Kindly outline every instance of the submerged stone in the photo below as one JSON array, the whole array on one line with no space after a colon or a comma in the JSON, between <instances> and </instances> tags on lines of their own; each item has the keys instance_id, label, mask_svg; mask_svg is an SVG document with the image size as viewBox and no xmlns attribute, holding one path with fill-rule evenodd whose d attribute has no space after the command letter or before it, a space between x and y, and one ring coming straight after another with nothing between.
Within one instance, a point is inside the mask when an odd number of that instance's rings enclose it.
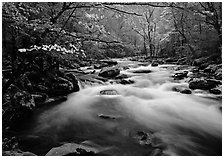
<instances>
[{"instance_id":1,"label":"submerged stone","mask_svg":"<svg viewBox=\"0 0 224 158\"><path fill-rule=\"evenodd\" d=\"M151 70L137 70L133 71L133 73L151 73L153 71Z\"/></svg>"},{"instance_id":2,"label":"submerged stone","mask_svg":"<svg viewBox=\"0 0 224 158\"><path fill-rule=\"evenodd\" d=\"M119 71L118 67L106 67L100 70L102 71L99 72L99 76L108 78L112 78L118 76L120 73L120 69Z\"/></svg>"},{"instance_id":3,"label":"submerged stone","mask_svg":"<svg viewBox=\"0 0 224 158\"><path fill-rule=\"evenodd\" d=\"M180 91L180 93L187 94L191 94L193 92L189 89L184 89Z\"/></svg>"},{"instance_id":4,"label":"submerged stone","mask_svg":"<svg viewBox=\"0 0 224 158\"><path fill-rule=\"evenodd\" d=\"M115 90L103 90L99 92L101 93L99 94L104 95L118 95L118 92Z\"/></svg>"},{"instance_id":5,"label":"submerged stone","mask_svg":"<svg viewBox=\"0 0 224 158\"><path fill-rule=\"evenodd\" d=\"M107 119L114 120L117 118L118 118L118 117L110 115L100 114L98 116L103 119Z\"/></svg>"}]
</instances>

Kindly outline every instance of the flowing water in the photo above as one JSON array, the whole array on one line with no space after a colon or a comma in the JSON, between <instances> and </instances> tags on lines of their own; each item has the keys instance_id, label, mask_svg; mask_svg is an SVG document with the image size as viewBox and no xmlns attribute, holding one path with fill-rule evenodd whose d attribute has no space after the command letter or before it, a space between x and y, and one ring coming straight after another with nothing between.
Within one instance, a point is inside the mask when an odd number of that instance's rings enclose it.
<instances>
[{"instance_id":1,"label":"flowing water","mask_svg":"<svg viewBox=\"0 0 224 158\"><path fill-rule=\"evenodd\" d=\"M162 65L158 67L144 66L138 66L136 62L126 61L119 61L119 65L132 67L129 69L120 72L131 76L135 83L130 85L112 84L94 86L90 86L68 96L68 100L56 106L45 109L37 113L35 118L32 122L31 129L25 134L34 137L42 138L42 141L33 141L32 144L24 144L23 148L38 154L46 154L52 147L57 146L65 142L72 142L79 143L83 141L88 140L105 147L111 147L111 151L108 155L145 155L149 154L149 147L141 145L136 141L135 137L137 131L143 131L147 133L153 133L153 146L163 149L163 155L221 155L222 147L222 115L220 109L221 105L221 101L219 101L198 96L194 92L191 94L182 94L171 90L176 86L188 87L188 83L175 81L170 77L173 72L176 65ZM119 94L115 95L100 95L101 90L114 90ZM139 74L133 73L134 70L150 69L154 72ZM116 119L102 119L99 115L113 116Z\"/></svg>"}]
</instances>

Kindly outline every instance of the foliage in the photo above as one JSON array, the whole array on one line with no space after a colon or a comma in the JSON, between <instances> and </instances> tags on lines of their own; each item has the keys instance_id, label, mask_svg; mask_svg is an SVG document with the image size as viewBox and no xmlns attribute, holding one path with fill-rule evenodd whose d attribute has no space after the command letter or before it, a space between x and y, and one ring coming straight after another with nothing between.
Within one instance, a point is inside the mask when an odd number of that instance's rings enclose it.
<instances>
[{"instance_id":1,"label":"foliage","mask_svg":"<svg viewBox=\"0 0 224 158\"><path fill-rule=\"evenodd\" d=\"M51 46L56 44L66 48L66 45L73 45L84 51L86 56L90 58L121 57L135 54L140 51L146 55L155 56L181 56L185 55L196 56L203 54L216 53L221 51L221 3L205 2L195 2L155 3L152 2L148 3L92 3L70 2L57 3L51 2L45 3L32 2L34 3L9 2L5 2L2 7L3 13L3 53L9 53L16 56L15 50L23 48L28 49L32 46ZM74 49L69 48L66 50L73 52ZM81 57L74 54L74 58ZM67 51L61 51L62 53Z\"/></svg>"}]
</instances>

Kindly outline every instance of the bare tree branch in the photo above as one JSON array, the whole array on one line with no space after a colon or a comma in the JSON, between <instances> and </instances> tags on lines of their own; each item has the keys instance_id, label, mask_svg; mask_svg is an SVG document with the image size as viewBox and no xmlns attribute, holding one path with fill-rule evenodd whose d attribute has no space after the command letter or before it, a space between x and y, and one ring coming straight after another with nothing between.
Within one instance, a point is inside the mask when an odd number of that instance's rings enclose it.
<instances>
[{"instance_id":1,"label":"bare tree branch","mask_svg":"<svg viewBox=\"0 0 224 158\"><path fill-rule=\"evenodd\" d=\"M109 9L114 10L121 13L132 15L138 16L142 16L143 15L131 12L124 11L116 8L107 6L105 5L104 7Z\"/></svg>"},{"instance_id":2,"label":"bare tree branch","mask_svg":"<svg viewBox=\"0 0 224 158\"><path fill-rule=\"evenodd\" d=\"M110 44L116 43L121 44L119 41L106 41L101 39L90 37L92 36L86 36L76 35L69 33L64 34L71 37L79 38L83 39L83 40L99 42Z\"/></svg>"}]
</instances>

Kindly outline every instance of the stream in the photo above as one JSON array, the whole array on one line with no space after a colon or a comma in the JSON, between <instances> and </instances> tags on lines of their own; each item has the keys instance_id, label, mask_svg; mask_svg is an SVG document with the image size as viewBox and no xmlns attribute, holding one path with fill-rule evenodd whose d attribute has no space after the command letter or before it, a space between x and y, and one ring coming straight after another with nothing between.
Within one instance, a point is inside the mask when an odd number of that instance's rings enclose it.
<instances>
[{"instance_id":1,"label":"stream","mask_svg":"<svg viewBox=\"0 0 224 158\"><path fill-rule=\"evenodd\" d=\"M130 68L120 72L131 77L129 79L136 81L134 84L124 85L109 82L104 85L87 85L78 92L70 94L67 101L55 106L45 107L35 112L34 117L20 133L21 137L21 148L26 151L30 151L38 155L45 155L51 148L56 147L69 142L80 143L87 140L108 149L101 155L126 155L132 156L137 155L141 156L146 155L150 155L151 150L155 148L161 149L164 155L222 155L222 114L220 108L222 104L220 100L212 99L211 94L196 90L189 94L182 94L171 89L177 86L188 87L188 83L183 80L174 80L171 76L174 72L177 65L160 65L156 67L146 66L139 66L139 62L124 60L118 60L119 66L126 66ZM144 133L149 133L150 140L151 145L141 144L136 135L139 131L144 131ZM102 95L101 92L106 90L111 91L117 94L111 95ZM149 70L153 71L150 73L132 73L137 70ZM191 67L186 67L187 71Z\"/></svg>"}]
</instances>

